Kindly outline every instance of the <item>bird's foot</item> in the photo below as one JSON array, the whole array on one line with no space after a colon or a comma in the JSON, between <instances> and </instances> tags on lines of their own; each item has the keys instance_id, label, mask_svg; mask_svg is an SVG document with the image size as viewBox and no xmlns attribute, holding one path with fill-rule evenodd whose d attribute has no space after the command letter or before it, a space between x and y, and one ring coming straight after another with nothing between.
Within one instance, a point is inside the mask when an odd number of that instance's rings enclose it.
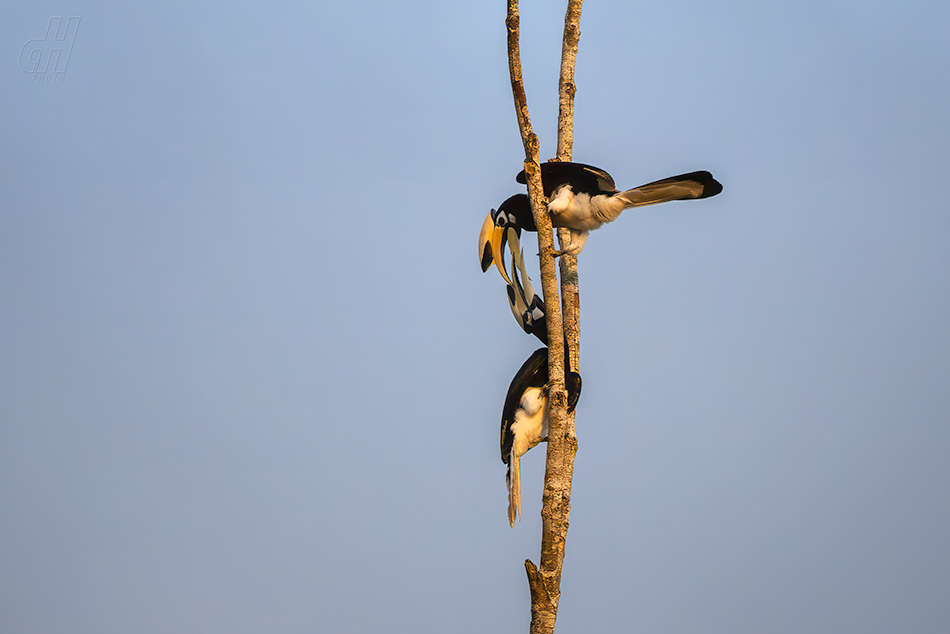
<instances>
[{"instance_id":1,"label":"bird's foot","mask_svg":"<svg viewBox=\"0 0 950 634\"><path fill-rule=\"evenodd\" d=\"M570 251L566 249L562 250L552 249L550 252L552 258L556 259L564 255L571 255ZM540 257L541 254L540 249L537 255Z\"/></svg>"},{"instance_id":2,"label":"bird's foot","mask_svg":"<svg viewBox=\"0 0 950 634\"><path fill-rule=\"evenodd\" d=\"M561 250L557 252L559 256L564 255L568 255L577 256L585 246L589 232L585 230L578 230L570 229L570 230L558 232L558 239Z\"/></svg>"}]
</instances>

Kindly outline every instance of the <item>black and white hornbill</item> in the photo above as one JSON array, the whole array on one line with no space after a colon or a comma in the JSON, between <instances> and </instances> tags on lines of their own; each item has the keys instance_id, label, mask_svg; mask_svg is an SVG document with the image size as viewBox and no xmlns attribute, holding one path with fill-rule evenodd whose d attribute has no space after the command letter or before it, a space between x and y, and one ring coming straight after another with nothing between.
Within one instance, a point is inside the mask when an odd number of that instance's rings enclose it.
<instances>
[{"instance_id":1,"label":"black and white hornbill","mask_svg":"<svg viewBox=\"0 0 950 634\"><path fill-rule=\"evenodd\" d=\"M513 284L505 268L503 253L505 245L508 241L508 231L509 227L520 238L522 229L532 232L537 231L530 207L528 196L524 194L517 194L505 200L496 211L492 208L482 225L479 238L479 254L482 271L486 272L494 262L506 283Z\"/></svg>"},{"instance_id":2,"label":"black and white hornbill","mask_svg":"<svg viewBox=\"0 0 950 634\"><path fill-rule=\"evenodd\" d=\"M498 267L508 284L506 288L510 307L515 319L526 333L533 334L544 344L548 344L544 304L540 296L535 292L525 267L523 252L520 247L520 228L516 223L496 231L496 226L491 214L483 225L479 242L482 260L483 272L494 262L498 262ZM512 261L512 277L509 277L505 268L503 248L508 245ZM499 212L506 208L504 202Z\"/></svg>"},{"instance_id":3,"label":"black and white hornbill","mask_svg":"<svg viewBox=\"0 0 950 634\"><path fill-rule=\"evenodd\" d=\"M506 478L509 502L508 507L509 525L514 526L515 519L520 515L521 503L520 474L520 457L537 444L548 439L548 348L540 348L533 353L517 372L510 385L503 409L501 425L501 459L508 467ZM575 372L566 371L565 380L567 391L569 412L575 409L581 390L581 376Z\"/></svg>"},{"instance_id":4,"label":"black and white hornbill","mask_svg":"<svg viewBox=\"0 0 950 634\"><path fill-rule=\"evenodd\" d=\"M624 209L677 200L700 199L714 196L722 192L722 185L707 171L696 171L656 181L625 191L618 191L611 176L603 170L589 165L567 162L546 162L541 165L543 193L548 199L547 210L551 217L553 226L571 228L572 238L569 245L563 245L560 254L577 255L584 247L589 232L617 219ZM480 246L481 264L484 272L494 262L505 279L510 282L500 258L505 238L504 228L510 226L529 231L536 231L527 195L519 194L506 200L498 210L491 212L483 225ZM516 178L517 183L526 184L526 176L523 170ZM485 234L491 226L495 230Z\"/></svg>"}]
</instances>

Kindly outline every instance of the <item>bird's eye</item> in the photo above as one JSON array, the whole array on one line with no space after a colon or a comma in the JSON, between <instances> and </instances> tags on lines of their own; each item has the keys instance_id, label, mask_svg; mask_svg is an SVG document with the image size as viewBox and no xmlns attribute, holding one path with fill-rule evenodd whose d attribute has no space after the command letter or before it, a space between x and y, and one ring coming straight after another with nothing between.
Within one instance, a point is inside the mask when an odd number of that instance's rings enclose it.
<instances>
[{"instance_id":1,"label":"bird's eye","mask_svg":"<svg viewBox=\"0 0 950 634\"><path fill-rule=\"evenodd\" d=\"M494 221L496 226L500 227L504 227L508 226L510 221L508 215L504 212L499 211L496 215Z\"/></svg>"}]
</instances>

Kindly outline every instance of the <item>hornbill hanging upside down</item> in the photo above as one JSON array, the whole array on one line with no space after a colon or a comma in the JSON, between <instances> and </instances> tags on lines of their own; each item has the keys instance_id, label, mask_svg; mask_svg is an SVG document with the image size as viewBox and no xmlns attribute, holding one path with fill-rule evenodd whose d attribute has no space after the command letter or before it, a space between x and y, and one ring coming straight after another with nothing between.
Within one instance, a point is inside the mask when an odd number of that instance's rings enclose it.
<instances>
[{"instance_id":1,"label":"hornbill hanging upside down","mask_svg":"<svg viewBox=\"0 0 950 634\"><path fill-rule=\"evenodd\" d=\"M622 192L617 190L612 177L605 171L589 165L567 162L546 162L541 165L543 193L548 199L547 209L554 227L565 227L571 230L572 239L557 255L578 255L584 247L589 232L617 219L624 209L677 200L700 199L714 196L722 192L722 185L707 171L696 171L656 181ZM527 195L519 194L506 199L497 211L493 210L483 224L479 244L479 252L483 272L495 263L503 277L510 284L501 256L506 238L505 228L513 227L520 236L520 230L536 231ZM523 170L516 178L517 183L526 184L526 176Z\"/></svg>"},{"instance_id":2,"label":"hornbill hanging upside down","mask_svg":"<svg viewBox=\"0 0 950 634\"><path fill-rule=\"evenodd\" d=\"M520 230L519 226L508 226L500 230L494 247L489 244L492 240L491 235L495 230L496 226L490 216L483 225L480 243L486 243L483 255L487 262L483 258L483 271L489 267L496 256L492 253L493 248L497 254L499 269L508 283L506 288L510 307L515 319L526 333L533 334L544 344L548 345L545 308L543 301L536 293L526 270L519 238ZM508 277L505 267L503 250L504 244L508 244L512 263L512 278ZM506 208L504 202L500 210Z\"/></svg>"},{"instance_id":3,"label":"hornbill hanging upside down","mask_svg":"<svg viewBox=\"0 0 950 634\"><path fill-rule=\"evenodd\" d=\"M513 284L505 268L503 251L508 239L508 229L512 230L516 236L520 237L522 229L532 232L537 231L527 195L523 194L517 194L508 198L499 206L498 210L492 209L484 220L479 237L479 254L482 271L486 272L494 262L506 283Z\"/></svg>"},{"instance_id":4,"label":"hornbill hanging upside down","mask_svg":"<svg viewBox=\"0 0 950 634\"><path fill-rule=\"evenodd\" d=\"M520 457L533 447L548 438L548 348L540 348L533 353L517 372L510 385L503 409L501 425L501 459L508 467L506 478L509 499L508 512L509 523L513 527L516 518L520 515L521 503L520 480ZM568 402L568 412L574 411L581 389L581 376L565 367L565 378Z\"/></svg>"}]
</instances>

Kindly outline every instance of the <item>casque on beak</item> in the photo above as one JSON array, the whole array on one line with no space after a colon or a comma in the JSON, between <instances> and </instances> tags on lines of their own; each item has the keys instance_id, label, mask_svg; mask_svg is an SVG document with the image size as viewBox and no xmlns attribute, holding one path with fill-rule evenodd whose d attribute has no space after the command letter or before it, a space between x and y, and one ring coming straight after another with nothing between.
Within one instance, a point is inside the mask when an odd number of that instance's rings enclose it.
<instances>
[{"instance_id":1,"label":"casque on beak","mask_svg":"<svg viewBox=\"0 0 950 634\"><path fill-rule=\"evenodd\" d=\"M507 242L507 227L500 227L495 224L493 217L495 210L492 210L487 216L481 228L478 245L480 262L483 273L494 263L507 283L511 285L511 280L505 269L503 253L504 247Z\"/></svg>"}]
</instances>

